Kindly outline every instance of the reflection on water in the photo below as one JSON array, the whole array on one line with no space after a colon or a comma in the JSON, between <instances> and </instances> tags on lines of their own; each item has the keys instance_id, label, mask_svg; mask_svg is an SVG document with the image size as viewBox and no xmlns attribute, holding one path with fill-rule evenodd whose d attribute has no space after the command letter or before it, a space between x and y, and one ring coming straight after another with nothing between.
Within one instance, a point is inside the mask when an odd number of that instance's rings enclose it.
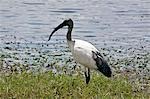
<instances>
[{"instance_id":1,"label":"reflection on water","mask_svg":"<svg viewBox=\"0 0 150 99\"><path fill-rule=\"evenodd\" d=\"M98 49L104 48L109 49L110 53L107 55L111 55L115 57L121 57L132 56L132 52L140 53L144 53L149 52L150 48L150 2L147 0L136 0L132 1L126 0L118 1L120 0L111 1L113 0L90 0L72 0L68 1L64 0L40 0L40 2L33 0L28 1L26 0L1 0L0 3L0 53L4 54L12 55L11 58L5 57L6 60L10 60L14 59L25 63L29 63L33 66L34 62L40 64L40 61L50 62L54 59L68 59L68 57L71 57L67 45L65 38L66 28L59 31L52 37L52 41L47 42L48 36L52 30L66 18L71 18L74 20L75 26L72 34L74 38L83 39L88 41L94 44ZM119 50L123 53L116 53L110 52L113 50ZM36 58L38 57L43 57L42 60Z\"/></svg>"}]
</instances>

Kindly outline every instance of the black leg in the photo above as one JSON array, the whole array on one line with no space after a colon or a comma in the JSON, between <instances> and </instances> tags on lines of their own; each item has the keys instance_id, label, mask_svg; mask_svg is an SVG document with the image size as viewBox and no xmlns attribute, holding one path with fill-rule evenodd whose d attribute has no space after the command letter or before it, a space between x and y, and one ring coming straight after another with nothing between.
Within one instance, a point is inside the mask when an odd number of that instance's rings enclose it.
<instances>
[{"instance_id":1,"label":"black leg","mask_svg":"<svg viewBox=\"0 0 150 99\"><path fill-rule=\"evenodd\" d=\"M85 72L84 72L86 79L86 84L88 84L90 80L90 69L88 67L88 76L85 70Z\"/></svg>"}]
</instances>

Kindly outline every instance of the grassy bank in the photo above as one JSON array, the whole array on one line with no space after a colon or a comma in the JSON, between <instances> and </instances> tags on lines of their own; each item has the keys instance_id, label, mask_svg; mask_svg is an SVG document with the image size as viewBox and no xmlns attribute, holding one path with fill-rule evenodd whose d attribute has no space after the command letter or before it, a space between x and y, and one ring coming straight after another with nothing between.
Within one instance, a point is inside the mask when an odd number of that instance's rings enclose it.
<instances>
[{"instance_id":1,"label":"grassy bank","mask_svg":"<svg viewBox=\"0 0 150 99\"><path fill-rule=\"evenodd\" d=\"M133 86L137 86L135 85L131 85L126 78L120 77L121 76L114 77L110 79L104 77L104 76L94 73L92 74L92 78L89 84L87 86L84 81L85 78L81 75L71 76L63 74L63 75L54 74L50 72L46 73L37 74L27 73L17 74L13 74L9 76L1 76L0 79L0 98L49 98L63 98L67 99L74 98L78 99L82 98L85 99L96 98L107 99L111 98L116 99L133 99L131 98L140 99L144 98L146 99L150 98L147 93L145 93L138 91L133 90Z\"/></svg>"}]
</instances>

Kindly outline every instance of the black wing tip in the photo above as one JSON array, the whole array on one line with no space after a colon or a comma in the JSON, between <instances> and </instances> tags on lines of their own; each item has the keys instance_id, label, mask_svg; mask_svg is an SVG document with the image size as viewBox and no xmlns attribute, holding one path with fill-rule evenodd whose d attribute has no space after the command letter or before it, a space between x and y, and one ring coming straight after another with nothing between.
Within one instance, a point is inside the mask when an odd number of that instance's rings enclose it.
<instances>
[{"instance_id":1,"label":"black wing tip","mask_svg":"<svg viewBox=\"0 0 150 99\"><path fill-rule=\"evenodd\" d=\"M93 55L93 59L95 60L96 64L97 67L100 72L104 75L109 78L112 77L112 73L111 69L106 61L100 53L96 51L97 52L92 51Z\"/></svg>"}]
</instances>

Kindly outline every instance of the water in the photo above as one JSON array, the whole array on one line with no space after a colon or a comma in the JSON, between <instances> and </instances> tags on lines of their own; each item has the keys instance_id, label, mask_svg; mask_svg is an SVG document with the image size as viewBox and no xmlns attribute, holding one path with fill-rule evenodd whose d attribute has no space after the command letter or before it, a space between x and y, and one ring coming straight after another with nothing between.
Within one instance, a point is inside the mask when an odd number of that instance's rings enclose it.
<instances>
[{"instance_id":1,"label":"water","mask_svg":"<svg viewBox=\"0 0 150 99\"><path fill-rule=\"evenodd\" d=\"M53 31L52 30L64 20L70 18L74 20L74 27L72 35L74 39L75 38L86 40L92 43L99 49L108 49L102 52L108 55L107 56L111 55L117 59L124 57L134 57L133 53L140 54L145 54L149 53L150 49L150 0L114 0L53 0L1 0L0 3L0 53L4 54L4 59L7 64L21 63L26 64L30 64L31 67L36 65L37 66L44 66L54 60L60 59L58 61L61 65L65 65L64 61L72 57L67 46L65 35L66 35L66 28L60 30L53 36L51 41L47 42L49 34ZM146 66L150 66L150 62L149 61Z\"/></svg>"}]
</instances>

